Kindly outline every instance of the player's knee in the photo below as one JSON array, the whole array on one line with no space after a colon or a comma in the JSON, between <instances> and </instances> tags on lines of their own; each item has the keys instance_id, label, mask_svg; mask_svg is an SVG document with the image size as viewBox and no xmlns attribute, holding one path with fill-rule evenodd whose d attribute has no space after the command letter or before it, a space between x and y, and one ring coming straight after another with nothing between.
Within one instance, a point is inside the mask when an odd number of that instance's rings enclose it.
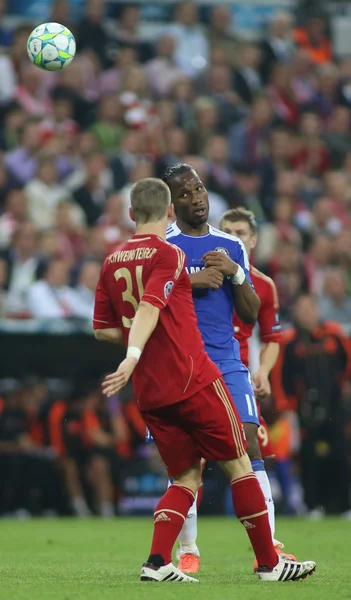
<instances>
[{"instance_id":1,"label":"player's knee","mask_svg":"<svg viewBox=\"0 0 351 600\"><path fill-rule=\"evenodd\" d=\"M181 485L190 489L195 493L197 492L199 487L201 483L201 475L202 471L201 466L200 462L194 466L190 469L174 477L173 476L174 481Z\"/></svg>"},{"instance_id":2,"label":"player's knee","mask_svg":"<svg viewBox=\"0 0 351 600\"><path fill-rule=\"evenodd\" d=\"M261 453L259 445L258 436L258 430L257 426L253 423L244 423L244 427L247 443L247 453L251 461L256 460L261 460Z\"/></svg>"},{"instance_id":3,"label":"player's knee","mask_svg":"<svg viewBox=\"0 0 351 600\"><path fill-rule=\"evenodd\" d=\"M250 461L248 455L245 453L244 455L237 459L227 461L223 461L219 462L219 465L229 480L230 481L234 480L249 474L252 469Z\"/></svg>"}]
</instances>

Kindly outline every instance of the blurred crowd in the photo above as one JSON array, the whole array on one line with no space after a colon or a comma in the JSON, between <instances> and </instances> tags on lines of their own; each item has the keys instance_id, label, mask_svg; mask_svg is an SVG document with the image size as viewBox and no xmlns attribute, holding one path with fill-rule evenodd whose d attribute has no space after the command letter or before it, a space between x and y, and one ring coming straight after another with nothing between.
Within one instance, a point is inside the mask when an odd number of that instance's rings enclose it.
<instances>
[{"instance_id":1,"label":"blurred crowd","mask_svg":"<svg viewBox=\"0 0 351 600\"><path fill-rule=\"evenodd\" d=\"M275 279L280 297L283 320L290 321L293 302L302 290L318 294L323 317L348 325L351 318L351 238L349 234L351 198L351 57L334 60L326 19L318 15L309 17L301 28L296 26L289 14L276 13L257 43L246 42L235 33L227 6L216 5L210 9L208 26L201 23L197 6L189 1L175 4L172 23L165 24L156 40L149 37L138 6L128 2L119 12L117 21L104 20L104 0L87 0L84 18L78 23L71 23L67 1L55 0L51 19L71 27L77 39L78 54L72 64L60 73L45 73L29 63L25 45L32 26L22 25L10 32L0 27L0 147L0 315L13 318L91 317L94 291L101 262L110 250L125 240L134 229L128 215L128 198L131 185L142 176L160 176L167 165L184 160L196 167L209 191L212 224L216 225L225 209L241 204L254 211L260 226L255 264Z\"/></svg>"},{"instance_id":2,"label":"blurred crowd","mask_svg":"<svg viewBox=\"0 0 351 600\"><path fill-rule=\"evenodd\" d=\"M74 383L63 380L46 380L35 378L28 378L21 381L1 380L0 417L0 516L27 518L33 515L47 516L72 515L83 518L94 514L107 518L112 517L119 512L120 497L129 495L125 480L149 474L161 474L166 485L165 472L153 444L145 445L145 426L138 411L131 388L126 388L121 396L107 401L102 394L99 381L81 380Z\"/></svg>"}]
</instances>

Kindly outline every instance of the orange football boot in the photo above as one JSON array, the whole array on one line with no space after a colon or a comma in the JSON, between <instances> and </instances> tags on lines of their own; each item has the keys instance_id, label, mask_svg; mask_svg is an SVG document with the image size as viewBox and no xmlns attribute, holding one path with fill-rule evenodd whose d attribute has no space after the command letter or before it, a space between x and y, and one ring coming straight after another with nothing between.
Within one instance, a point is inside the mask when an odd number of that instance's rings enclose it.
<instances>
[{"instance_id":1,"label":"orange football boot","mask_svg":"<svg viewBox=\"0 0 351 600\"><path fill-rule=\"evenodd\" d=\"M194 554L189 553L185 553L180 556L178 567L182 572L187 573L196 573L199 571L200 565L200 557Z\"/></svg>"}]
</instances>

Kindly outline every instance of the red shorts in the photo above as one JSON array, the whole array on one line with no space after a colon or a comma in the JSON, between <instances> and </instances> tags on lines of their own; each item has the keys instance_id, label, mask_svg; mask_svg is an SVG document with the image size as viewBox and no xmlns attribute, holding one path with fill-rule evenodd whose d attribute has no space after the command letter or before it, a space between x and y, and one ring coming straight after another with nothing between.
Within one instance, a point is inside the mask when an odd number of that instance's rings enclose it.
<instances>
[{"instance_id":1,"label":"red shorts","mask_svg":"<svg viewBox=\"0 0 351 600\"><path fill-rule=\"evenodd\" d=\"M260 426L258 429L258 437L262 458L271 458L275 456L275 453L269 436L269 432L267 424L261 414L259 418L260 422Z\"/></svg>"},{"instance_id":2,"label":"red shorts","mask_svg":"<svg viewBox=\"0 0 351 600\"><path fill-rule=\"evenodd\" d=\"M191 468L203 458L207 460L224 461L238 458L244 455L246 451L246 442L243 427L228 390L222 379L217 379L215 382L200 391L194 396L175 404L149 411L143 411L142 416L155 442L170 477L174 477Z\"/></svg>"}]
</instances>

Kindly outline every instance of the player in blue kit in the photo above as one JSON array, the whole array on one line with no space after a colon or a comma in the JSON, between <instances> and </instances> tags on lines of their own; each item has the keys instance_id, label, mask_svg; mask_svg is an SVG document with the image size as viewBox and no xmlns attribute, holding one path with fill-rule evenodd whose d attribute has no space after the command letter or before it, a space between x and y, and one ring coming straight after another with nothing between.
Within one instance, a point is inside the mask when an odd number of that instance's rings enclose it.
<instances>
[{"instance_id":1,"label":"player in blue kit","mask_svg":"<svg viewBox=\"0 0 351 600\"><path fill-rule=\"evenodd\" d=\"M193 298L199 326L205 345L206 351L222 372L224 380L228 387L243 423L248 444L248 454L265 497L266 503L273 502L269 481L261 455L258 440L259 421L255 396L251 383L248 369L241 363L239 342L234 338L233 321L233 311L246 323L254 323L257 319L260 301L252 286L249 270L249 262L246 250L241 240L212 227L208 223L209 204L207 191L195 170L188 164L176 164L165 171L163 179L169 186L177 220L167 228L167 240L181 248L185 252L187 259L187 268L193 288ZM179 537L180 545L180 568L187 572L196 572L199 568L199 551L196 544L197 532L197 510L194 502ZM274 539L277 551L283 546Z\"/></svg>"}]
</instances>

